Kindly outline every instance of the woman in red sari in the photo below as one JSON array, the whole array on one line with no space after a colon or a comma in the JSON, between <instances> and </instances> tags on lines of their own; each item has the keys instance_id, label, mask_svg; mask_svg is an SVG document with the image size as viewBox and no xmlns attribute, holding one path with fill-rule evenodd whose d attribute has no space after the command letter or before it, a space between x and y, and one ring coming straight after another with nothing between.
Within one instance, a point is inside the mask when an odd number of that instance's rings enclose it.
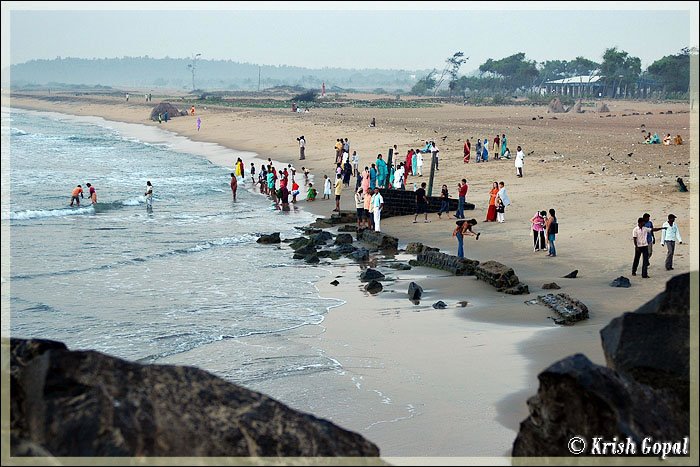
<instances>
[{"instance_id":1,"label":"woman in red sari","mask_svg":"<svg viewBox=\"0 0 700 467\"><path fill-rule=\"evenodd\" d=\"M470 157L471 144L469 139L468 138L465 142L464 147L464 163L469 163Z\"/></svg>"},{"instance_id":2,"label":"woman in red sari","mask_svg":"<svg viewBox=\"0 0 700 467\"><path fill-rule=\"evenodd\" d=\"M498 182L494 181L491 189L489 193L490 195L489 204L486 218L485 222L491 222L496 221L497 214L496 211L496 200L499 189Z\"/></svg>"},{"instance_id":3,"label":"woman in red sari","mask_svg":"<svg viewBox=\"0 0 700 467\"><path fill-rule=\"evenodd\" d=\"M408 180L408 176L413 173L412 172L412 160L414 152L413 148L408 150L405 160L405 180Z\"/></svg>"}]
</instances>

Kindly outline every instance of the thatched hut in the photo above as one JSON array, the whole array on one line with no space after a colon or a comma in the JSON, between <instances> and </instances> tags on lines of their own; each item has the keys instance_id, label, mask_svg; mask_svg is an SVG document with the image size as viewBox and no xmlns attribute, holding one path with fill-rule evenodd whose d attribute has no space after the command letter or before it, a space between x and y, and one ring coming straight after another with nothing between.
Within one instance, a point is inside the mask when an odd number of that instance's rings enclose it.
<instances>
[{"instance_id":1,"label":"thatched hut","mask_svg":"<svg viewBox=\"0 0 700 467\"><path fill-rule=\"evenodd\" d=\"M549 105L548 109L548 113L565 113L566 111L559 98L558 97L553 99L552 100Z\"/></svg>"},{"instance_id":2,"label":"thatched hut","mask_svg":"<svg viewBox=\"0 0 700 467\"><path fill-rule=\"evenodd\" d=\"M572 108L575 113L584 113L585 111L582 107L582 102L580 99Z\"/></svg>"},{"instance_id":3,"label":"thatched hut","mask_svg":"<svg viewBox=\"0 0 700 467\"><path fill-rule=\"evenodd\" d=\"M164 115L166 111L168 114L168 118L172 118L183 115L187 115L185 110L183 114L173 105L167 102L162 102L152 109L150 116L150 119L156 121L158 120L158 115L160 114Z\"/></svg>"},{"instance_id":4,"label":"thatched hut","mask_svg":"<svg viewBox=\"0 0 700 467\"><path fill-rule=\"evenodd\" d=\"M597 112L602 113L609 113L610 111L608 107L605 103L601 102L597 109Z\"/></svg>"}]
</instances>

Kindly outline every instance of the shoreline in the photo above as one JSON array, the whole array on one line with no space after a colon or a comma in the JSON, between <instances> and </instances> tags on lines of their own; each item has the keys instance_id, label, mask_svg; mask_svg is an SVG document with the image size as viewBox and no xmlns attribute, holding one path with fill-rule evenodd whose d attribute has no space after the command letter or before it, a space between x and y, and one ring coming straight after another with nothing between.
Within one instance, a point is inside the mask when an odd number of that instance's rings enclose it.
<instances>
[{"instance_id":1,"label":"shoreline","mask_svg":"<svg viewBox=\"0 0 700 467\"><path fill-rule=\"evenodd\" d=\"M414 268L410 271L397 273L398 279L385 287L396 291L369 298L358 286L357 265L334 265L329 275L341 275L346 285L335 289L321 280L315 285L321 295L344 296L345 303L328 311L322 324L323 331L312 338L300 332L299 341L309 342L339 361L344 368L353 368L357 361L380 355L386 360L383 369L366 365L350 372L348 387L361 379L365 387L390 388L392 403L383 405L405 408L410 417L368 427L357 413L347 429L354 429L379 445L391 445L387 455L382 448L382 457L430 456L449 455L468 457L476 449L485 449L477 455L507 456L520 422L527 414L526 399L537 390L536 373L561 358L580 351L596 363L604 363L596 331L624 311L631 311L664 289L665 282L658 265L653 269L654 281L643 289L635 280L634 294L610 289L607 283L618 275L627 273L629 255L618 251L618 244L604 245L600 254L575 243L571 233L561 241L564 260L533 259L534 252L528 250L527 224L521 222L533 209L526 207L523 215L509 214L507 223L500 226L481 224L485 210L478 208L467 216L479 219L478 231L485 233L479 243L465 238L466 257L482 260L494 259L510 266L531 289L530 296L505 296L471 277L445 276L429 268ZM556 327L546 320L548 313L544 307L524 307L523 302L541 292L539 284L555 280L565 292L584 301L594 312L589 320L568 328ZM454 222L439 221L431 215L432 223L411 228L409 216L390 218L382 221L383 232L399 238L401 248L408 241L419 241L453 255L456 246L449 234ZM429 305L421 305L418 311L402 294L411 278L421 281L429 301L442 299L449 303L447 310L431 310ZM329 215L332 201L319 199L310 206L303 200L296 204L315 215ZM470 404L467 381L478 379L475 392L485 399L475 406ZM435 450L426 454L411 451L410 435ZM693 238L689 227L698 219L690 212L681 225L684 238ZM688 253L676 259L676 273L686 272L691 266ZM493 453L495 446L485 442L497 436L508 451ZM203 156L213 163L228 167L223 151L220 158ZM454 311L454 303L458 298L469 300L470 306ZM560 279L574 268L583 272L578 279ZM559 195L573 201L577 193L573 189ZM296 165L301 162L292 158L285 161L271 153L273 159ZM598 236L615 238L616 231L602 231ZM187 132L167 130L179 137L188 138ZM378 398L376 390L368 390L364 397ZM308 164L322 164L307 153ZM476 446L464 446L465 439L476 440ZM319 381L315 389L321 391L327 381ZM351 196L341 198L346 209ZM238 151L217 141L225 150ZM266 153L261 151L256 153L263 161ZM489 361L488 369L481 366L482 361ZM456 452L457 448L467 450L469 454ZM489 412L486 424L482 412ZM498 229L506 231L506 235L499 235ZM437 427L448 428L442 433Z\"/></svg>"}]
</instances>

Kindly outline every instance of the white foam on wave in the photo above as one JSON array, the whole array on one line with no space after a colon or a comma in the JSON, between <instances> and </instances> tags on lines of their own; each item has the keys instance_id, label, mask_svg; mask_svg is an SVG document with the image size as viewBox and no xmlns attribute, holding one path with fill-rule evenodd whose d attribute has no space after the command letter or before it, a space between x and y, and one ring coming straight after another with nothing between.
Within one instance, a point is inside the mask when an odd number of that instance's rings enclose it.
<instances>
[{"instance_id":1,"label":"white foam on wave","mask_svg":"<svg viewBox=\"0 0 700 467\"><path fill-rule=\"evenodd\" d=\"M138 198L133 198L129 199L122 201L122 205L127 206L137 206L145 202Z\"/></svg>"},{"instance_id":2,"label":"white foam on wave","mask_svg":"<svg viewBox=\"0 0 700 467\"><path fill-rule=\"evenodd\" d=\"M77 215L94 214L96 210L91 206L85 206L87 207L46 210L26 210L14 212L10 212L9 215L3 212L2 220L24 220L40 218L60 217Z\"/></svg>"}]
</instances>

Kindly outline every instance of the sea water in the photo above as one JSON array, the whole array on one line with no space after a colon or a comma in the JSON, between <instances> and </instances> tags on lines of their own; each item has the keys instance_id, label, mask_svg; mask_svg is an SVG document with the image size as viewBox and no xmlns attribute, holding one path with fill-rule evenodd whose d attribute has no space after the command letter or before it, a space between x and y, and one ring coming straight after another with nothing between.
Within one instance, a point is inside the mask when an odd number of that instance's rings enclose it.
<instances>
[{"instance_id":1,"label":"sea water","mask_svg":"<svg viewBox=\"0 0 700 467\"><path fill-rule=\"evenodd\" d=\"M285 332L321 323L329 309L342 303L335 299L321 298L313 284L328 272L292 259L289 249L256 243L260 233L280 232L282 239L300 236L298 228L314 220L310 213L295 209L288 213L277 210L268 198L253 191L250 176L240 183L235 203L229 186L231 168L213 165L200 155L185 152L161 131L162 141L142 141L139 132L160 130L141 125L118 124L97 119L2 108L2 135L3 185L10 183L10 200L3 199L2 222L10 224L10 333L13 337L53 339L64 342L70 350L91 349L133 361L152 364L177 360L177 356L223 341L261 343L267 336L283 357L259 358L249 346L239 346L246 352L208 356L210 362L227 380L250 387L265 387L265 382L281 376L333 370L338 363L318 353L285 351ZM80 184L86 192L80 206L69 207L71 190ZM144 195L148 179L154 187L153 206L148 210ZM91 206L86 185L89 181L96 189L98 204ZM230 150L232 165L239 153Z\"/></svg>"}]
</instances>

